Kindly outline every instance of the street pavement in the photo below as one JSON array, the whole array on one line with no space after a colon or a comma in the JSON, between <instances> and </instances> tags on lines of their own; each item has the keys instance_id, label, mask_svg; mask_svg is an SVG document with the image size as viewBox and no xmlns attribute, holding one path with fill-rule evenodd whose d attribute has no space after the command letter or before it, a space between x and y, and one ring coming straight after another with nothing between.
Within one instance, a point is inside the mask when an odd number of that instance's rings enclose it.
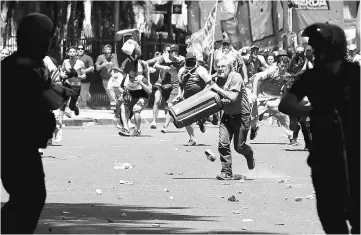
<instances>
[{"instance_id":1,"label":"street pavement","mask_svg":"<svg viewBox=\"0 0 361 235\"><path fill-rule=\"evenodd\" d=\"M245 181L219 181L214 178L220 172L219 156L215 162L207 161L204 151L210 149L217 154L218 127L208 124L204 135L196 128L195 134L198 145L191 147L183 145L189 140L185 129L177 129L172 125L168 134L160 133L160 124L157 130L150 129L149 124L142 124L142 137L120 137L114 125L77 126L65 126L63 133L63 141L58 145L48 147L44 152L43 161L46 175L47 199L36 233L108 233L117 234L140 233L231 233L235 234L250 233L261 234L266 233L315 234L324 233L316 213L315 198L306 199L314 190L311 182L310 171L306 163L307 152L303 151L304 143L300 140L302 146L292 147L287 145L288 140L281 127L269 125L265 120L256 139L250 142L256 157L256 168L249 172L244 156L234 153L233 168L236 174L244 174L249 178ZM136 167L128 169L114 169L122 163L129 163ZM8 196L2 187L1 194L1 202L8 201ZM236 197L236 202L227 201L230 196ZM302 197L302 201L295 201L295 197Z\"/></svg>"}]
</instances>

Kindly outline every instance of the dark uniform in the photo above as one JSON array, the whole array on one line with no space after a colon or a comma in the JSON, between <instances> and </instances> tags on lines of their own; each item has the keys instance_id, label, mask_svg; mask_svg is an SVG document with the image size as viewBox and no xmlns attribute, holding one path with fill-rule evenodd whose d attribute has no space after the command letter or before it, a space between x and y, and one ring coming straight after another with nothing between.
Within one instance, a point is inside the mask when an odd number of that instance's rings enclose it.
<instances>
[{"instance_id":1,"label":"dark uniform","mask_svg":"<svg viewBox=\"0 0 361 235\"><path fill-rule=\"evenodd\" d=\"M312 145L310 149L310 155L307 162L311 169L313 183L316 193L318 215L326 233L333 233L342 234L349 233L346 219L350 222L352 234L360 234L360 131L360 67L356 64L345 61L346 49L346 40L344 32L338 26L327 24L316 24L308 27L303 33L310 38L309 43L315 50L315 68L305 72L297 79L289 91L300 100L307 95L313 108L310 115L310 127L312 138ZM322 63L342 62L339 71L334 75ZM325 61L321 58L320 53L324 55Z\"/></svg>"},{"instance_id":2,"label":"dark uniform","mask_svg":"<svg viewBox=\"0 0 361 235\"><path fill-rule=\"evenodd\" d=\"M6 111L9 115L2 115L2 125L1 129L3 138L1 140L1 177L3 185L9 196L9 200L1 209L1 233L34 233L46 198L46 192L43 167L41 158L38 149L47 147L48 139L52 137L56 122L47 102L43 96L43 92L52 88L50 81L45 78L45 69L41 61L44 57L46 48L44 40L51 38L53 25L50 19L44 15L36 13L25 17L19 25L17 37L19 51L1 61L2 97L11 97L11 99L1 103L1 109ZM9 88L14 86L14 80L18 84L15 95L9 92ZM24 141L19 142L25 133L30 136ZM29 34L30 29L34 35ZM15 92L11 88L10 92ZM35 51L30 51L35 48Z\"/></svg>"}]
</instances>

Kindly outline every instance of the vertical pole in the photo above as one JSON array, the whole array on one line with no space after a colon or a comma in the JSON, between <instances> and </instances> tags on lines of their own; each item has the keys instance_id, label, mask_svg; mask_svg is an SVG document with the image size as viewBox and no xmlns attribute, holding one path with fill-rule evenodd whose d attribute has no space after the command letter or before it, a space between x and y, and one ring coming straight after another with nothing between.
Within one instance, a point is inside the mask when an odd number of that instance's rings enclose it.
<instances>
[{"instance_id":1,"label":"vertical pole","mask_svg":"<svg viewBox=\"0 0 361 235\"><path fill-rule=\"evenodd\" d=\"M119 30L120 13L119 11L120 9L120 3L119 1L115 1L114 4L114 22L115 36L116 34ZM114 48L116 48L116 44L117 44L116 40L114 38Z\"/></svg>"},{"instance_id":2,"label":"vertical pole","mask_svg":"<svg viewBox=\"0 0 361 235\"><path fill-rule=\"evenodd\" d=\"M360 18L361 14L361 3L358 7L357 11L356 24L356 45L359 46L360 46L360 29L361 23L360 25L361 16Z\"/></svg>"},{"instance_id":3,"label":"vertical pole","mask_svg":"<svg viewBox=\"0 0 361 235\"><path fill-rule=\"evenodd\" d=\"M167 16L168 22L167 20L168 30L168 40L171 42L173 42L173 34L172 17L172 13L173 1L168 1L167 6L167 12L168 18Z\"/></svg>"},{"instance_id":4,"label":"vertical pole","mask_svg":"<svg viewBox=\"0 0 361 235\"><path fill-rule=\"evenodd\" d=\"M211 46L211 50L214 50L215 33L215 29L216 19L217 14L218 0L216 0L215 12L215 16L213 30L213 38L212 42L213 42ZM214 52L210 54L211 58L210 60L209 73L211 74L213 66L214 58ZM212 9L213 11L213 8Z\"/></svg>"},{"instance_id":5,"label":"vertical pole","mask_svg":"<svg viewBox=\"0 0 361 235\"><path fill-rule=\"evenodd\" d=\"M283 33L287 35L290 31L289 26L288 7L288 1L286 0L284 0L282 1L283 5ZM283 49L287 49L288 45L287 38L285 41L285 37L281 40L283 40Z\"/></svg>"},{"instance_id":6,"label":"vertical pole","mask_svg":"<svg viewBox=\"0 0 361 235\"><path fill-rule=\"evenodd\" d=\"M277 6L278 1L272 1L272 8L273 24L274 33L275 37L275 40L277 44L278 47L280 41L279 32L279 19L278 15Z\"/></svg>"},{"instance_id":7,"label":"vertical pole","mask_svg":"<svg viewBox=\"0 0 361 235\"><path fill-rule=\"evenodd\" d=\"M288 8L288 17L289 31L293 32L293 10L292 8Z\"/></svg>"}]
</instances>

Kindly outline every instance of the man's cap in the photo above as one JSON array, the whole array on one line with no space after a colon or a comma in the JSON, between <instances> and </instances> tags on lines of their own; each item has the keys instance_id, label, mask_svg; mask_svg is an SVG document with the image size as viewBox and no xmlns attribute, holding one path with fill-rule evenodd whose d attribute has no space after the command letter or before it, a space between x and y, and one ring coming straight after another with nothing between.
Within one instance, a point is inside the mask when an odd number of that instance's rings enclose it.
<instances>
[{"instance_id":1,"label":"man's cap","mask_svg":"<svg viewBox=\"0 0 361 235\"><path fill-rule=\"evenodd\" d=\"M354 44L352 44L348 46L348 50L351 51L353 51L357 49L357 46Z\"/></svg>"},{"instance_id":2,"label":"man's cap","mask_svg":"<svg viewBox=\"0 0 361 235\"><path fill-rule=\"evenodd\" d=\"M229 38L224 38L222 42L223 45L227 45L231 44L231 42Z\"/></svg>"},{"instance_id":3,"label":"man's cap","mask_svg":"<svg viewBox=\"0 0 361 235\"><path fill-rule=\"evenodd\" d=\"M259 50L259 47L255 45L252 45L250 49L253 50Z\"/></svg>"},{"instance_id":4,"label":"man's cap","mask_svg":"<svg viewBox=\"0 0 361 235\"><path fill-rule=\"evenodd\" d=\"M170 52L179 51L179 46L177 44L173 44L172 46L171 44L170 51Z\"/></svg>"},{"instance_id":5,"label":"man's cap","mask_svg":"<svg viewBox=\"0 0 361 235\"><path fill-rule=\"evenodd\" d=\"M187 52L186 56L185 57L186 61L188 59L196 59L196 54L193 52Z\"/></svg>"}]
</instances>

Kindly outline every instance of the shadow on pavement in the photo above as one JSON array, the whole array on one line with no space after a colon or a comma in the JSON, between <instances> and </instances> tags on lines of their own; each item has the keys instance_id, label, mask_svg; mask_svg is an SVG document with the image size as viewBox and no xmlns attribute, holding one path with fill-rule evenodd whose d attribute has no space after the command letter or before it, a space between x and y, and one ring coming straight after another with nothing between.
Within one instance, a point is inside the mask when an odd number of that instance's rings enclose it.
<instances>
[{"instance_id":1,"label":"shadow on pavement","mask_svg":"<svg viewBox=\"0 0 361 235\"><path fill-rule=\"evenodd\" d=\"M165 133L171 133L169 134L176 133L182 133L187 131L183 131L179 130L181 131L168 131Z\"/></svg>"},{"instance_id":2,"label":"shadow on pavement","mask_svg":"<svg viewBox=\"0 0 361 235\"><path fill-rule=\"evenodd\" d=\"M210 146L212 145L204 144L197 144L192 146L185 144L182 146L191 147L199 147L206 146Z\"/></svg>"},{"instance_id":3,"label":"shadow on pavement","mask_svg":"<svg viewBox=\"0 0 361 235\"><path fill-rule=\"evenodd\" d=\"M255 142L251 142L248 144L262 145L288 145L288 143L275 143L277 142L273 143L267 143L263 142L265 143Z\"/></svg>"},{"instance_id":4,"label":"shadow on pavement","mask_svg":"<svg viewBox=\"0 0 361 235\"><path fill-rule=\"evenodd\" d=\"M238 231L210 231L199 233L191 233L194 234L281 234L279 233L274 233L258 231L250 231L244 230L240 230Z\"/></svg>"},{"instance_id":5,"label":"shadow on pavement","mask_svg":"<svg viewBox=\"0 0 361 235\"><path fill-rule=\"evenodd\" d=\"M168 221L201 221L214 222L215 217L205 216L196 216L174 213L174 210L185 210L189 208L185 207L152 207L130 206L121 206L109 204L75 204L49 203L45 205L36 232L38 234L48 234L49 232L58 234L71 233L93 233L91 234L103 233L111 234L124 233L187 233L188 228L180 227L169 227L173 225L168 225Z\"/></svg>"},{"instance_id":6,"label":"shadow on pavement","mask_svg":"<svg viewBox=\"0 0 361 235\"><path fill-rule=\"evenodd\" d=\"M302 148L303 149L282 149L286 151L297 152L308 152L308 150L306 150Z\"/></svg>"},{"instance_id":7,"label":"shadow on pavement","mask_svg":"<svg viewBox=\"0 0 361 235\"><path fill-rule=\"evenodd\" d=\"M189 221L195 222L199 221L208 222L213 222L217 223L214 216L199 216L185 215L166 211L171 210L179 210L192 209L188 207L151 207L129 206L121 206L109 204L98 204L82 203L78 204L60 203L47 203L44 208L37 227L35 234L129 234L170 234L174 233L195 234L279 234L261 231L249 231L245 230L233 231L222 231L208 230L201 232L190 231L192 228L180 227L170 227L167 221L171 222L178 221ZM1 202L2 207L5 202Z\"/></svg>"},{"instance_id":8,"label":"shadow on pavement","mask_svg":"<svg viewBox=\"0 0 361 235\"><path fill-rule=\"evenodd\" d=\"M212 177L204 178L206 177L202 178L203 177L198 178L190 177L192 178L188 178L180 177L182 178L178 177L173 178L171 179L182 180L216 180L216 177L210 178Z\"/></svg>"}]
</instances>

